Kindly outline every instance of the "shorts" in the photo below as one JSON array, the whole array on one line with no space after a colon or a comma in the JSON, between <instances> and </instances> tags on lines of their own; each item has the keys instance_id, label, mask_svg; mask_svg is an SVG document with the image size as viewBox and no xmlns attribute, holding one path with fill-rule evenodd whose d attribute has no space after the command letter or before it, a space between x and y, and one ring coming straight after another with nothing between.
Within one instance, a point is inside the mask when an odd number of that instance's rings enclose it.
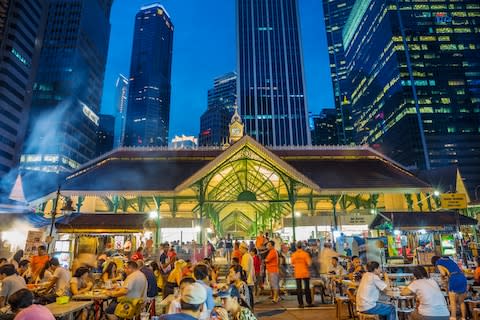
<instances>
[{"instance_id":1,"label":"shorts","mask_svg":"<svg viewBox=\"0 0 480 320\"><path fill-rule=\"evenodd\" d=\"M110 314L113 315L115 311L116 307L118 304L119 303L115 300L113 300L108 306L105 311L106 314Z\"/></svg>"},{"instance_id":2,"label":"shorts","mask_svg":"<svg viewBox=\"0 0 480 320\"><path fill-rule=\"evenodd\" d=\"M274 273L269 273L267 274L270 286L270 288L274 290L278 290L279 288L279 273L278 273L272 272Z\"/></svg>"}]
</instances>

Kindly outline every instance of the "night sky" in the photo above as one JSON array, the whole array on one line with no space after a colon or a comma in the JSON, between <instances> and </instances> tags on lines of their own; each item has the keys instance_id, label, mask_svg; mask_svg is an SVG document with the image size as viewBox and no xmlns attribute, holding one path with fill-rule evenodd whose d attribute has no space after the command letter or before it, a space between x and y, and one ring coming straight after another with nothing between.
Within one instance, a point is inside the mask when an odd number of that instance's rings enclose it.
<instances>
[{"instance_id":1,"label":"night sky","mask_svg":"<svg viewBox=\"0 0 480 320\"><path fill-rule=\"evenodd\" d=\"M165 7L171 18L174 25L174 40L172 74L172 90L170 124L170 137L181 134L198 136L200 116L205 111L207 102L207 90L213 86L213 78L236 69L235 0L162 0L158 2ZM300 9L302 41L307 89L308 108L310 112L318 114L323 107L333 107L333 98L330 77L327 47L321 0L298 0ZM114 87L117 76L120 72L128 78L135 16L141 6L155 2L146 0L115 0L111 11L111 37L105 79L101 113L114 114Z\"/></svg>"}]
</instances>

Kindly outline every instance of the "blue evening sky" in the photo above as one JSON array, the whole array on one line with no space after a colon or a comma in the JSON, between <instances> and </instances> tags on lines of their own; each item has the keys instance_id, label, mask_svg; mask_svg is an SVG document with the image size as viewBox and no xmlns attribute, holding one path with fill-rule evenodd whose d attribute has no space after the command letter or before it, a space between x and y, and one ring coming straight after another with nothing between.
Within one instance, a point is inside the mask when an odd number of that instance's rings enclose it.
<instances>
[{"instance_id":1,"label":"blue evening sky","mask_svg":"<svg viewBox=\"0 0 480 320\"><path fill-rule=\"evenodd\" d=\"M212 87L213 78L236 69L235 0L115 0L111 11L111 37L105 79L101 113L114 114L114 85L119 72L129 77L129 70L135 15L142 5L158 2L165 6L174 24L174 40L172 74L172 89L169 137L181 134L198 136L200 116L206 110L207 90ZM298 0L300 9L302 39L309 111L315 114L325 107L333 107L333 98L330 77L327 47L321 0Z\"/></svg>"}]
</instances>

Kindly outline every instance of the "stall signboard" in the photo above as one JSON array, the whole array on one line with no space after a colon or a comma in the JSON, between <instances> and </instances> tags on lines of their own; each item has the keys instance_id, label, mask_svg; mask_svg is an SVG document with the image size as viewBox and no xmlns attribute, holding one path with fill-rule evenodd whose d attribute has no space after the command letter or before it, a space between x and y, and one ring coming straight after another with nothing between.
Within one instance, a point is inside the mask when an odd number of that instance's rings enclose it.
<instances>
[{"instance_id":1,"label":"stall signboard","mask_svg":"<svg viewBox=\"0 0 480 320\"><path fill-rule=\"evenodd\" d=\"M43 244L44 232L42 231L35 231L31 230L29 231L28 232L25 246L24 255L26 257L30 257L36 254L37 254L37 247Z\"/></svg>"},{"instance_id":2,"label":"stall signboard","mask_svg":"<svg viewBox=\"0 0 480 320\"><path fill-rule=\"evenodd\" d=\"M442 234L441 237L441 249L442 255L455 255L456 253L455 244L455 240L453 235L449 234Z\"/></svg>"},{"instance_id":3,"label":"stall signboard","mask_svg":"<svg viewBox=\"0 0 480 320\"><path fill-rule=\"evenodd\" d=\"M441 207L445 209L463 209L467 208L467 203L466 194L462 193L450 193L446 194L442 194L440 195Z\"/></svg>"}]
</instances>

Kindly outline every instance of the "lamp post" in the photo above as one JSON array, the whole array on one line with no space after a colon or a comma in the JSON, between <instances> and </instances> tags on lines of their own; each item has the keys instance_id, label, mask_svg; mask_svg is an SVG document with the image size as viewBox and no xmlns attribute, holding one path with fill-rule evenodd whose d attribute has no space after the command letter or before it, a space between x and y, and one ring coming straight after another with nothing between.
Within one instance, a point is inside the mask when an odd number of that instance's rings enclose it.
<instances>
[{"instance_id":1,"label":"lamp post","mask_svg":"<svg viewBox=\"0 0 480 320\"><path fill-rule=\"evenodd\" d=\"M61 195L60 190L60 186L58 186L55 200L52 207L51 216L52 214L50 229L47 244L47 252L49 252L50 246L53 240L52 236L56 218L57 212L58 203L60 199ZM72 206L73 203L71 199L67 198L65 202L65 206L60 209L63 214L67 214L72 212L76 210Z\"/></svg>"},{"instance_id":2,"label":"lamp post","mask_svg":"<svg viewBox=\"0 0 480 320\"><path fill-rule=\"evenodd\" d=\"M155 247L158 248L159 248L160 242L160 208L156 208L158 209L152 211L148 214L151 219L155 219L156 228L155 233Z\"/></svg>"}]
</instances>

